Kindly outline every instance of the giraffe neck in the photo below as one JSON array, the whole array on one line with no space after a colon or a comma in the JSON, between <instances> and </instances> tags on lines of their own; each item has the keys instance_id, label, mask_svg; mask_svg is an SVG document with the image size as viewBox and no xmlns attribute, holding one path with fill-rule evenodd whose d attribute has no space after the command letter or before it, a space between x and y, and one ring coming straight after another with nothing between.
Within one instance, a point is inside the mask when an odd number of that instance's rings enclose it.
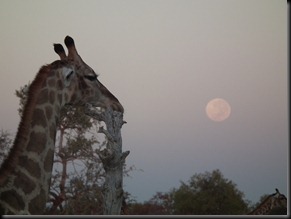
<instances>
[{"instance_id":1,"label":"giraffe neck","mask_svg":"<svg viewBox=\"0 0 291 219\"><path fill-rule=\"evenodd\" d=\"M269 213L271 209L272 205L271 207L272 204L271 201L272 197L268 197L265 201L258 206L255 210L253 210L251 214L254 215L265 215Z\"/></svg>"},{"instance_id":2,"label":"giraffe neck","mask_svg":"<svg viewBox=\"0 0 291 219\"><path fill-rule=\"evenodd\" d=\"M30 86L28 96L16 137L13 145L7 158L2 165L0 171L0 213L5 214L42 214L47 200L51 177L53 162L56 132L62 104L63 97L62 93L55 90L56 86L62 87L61 81L56 78L56 71L51 71L49 66L44 66L37 75L35 79Z\"/></svg>"},{"instance_id":3,"label":"giraffe neck","mask_svg":"<svg viewBox=\"0 0 291 219\"><path fill-rule=\"evenodd\" d=\"M275 193L271 195L270 195L255 209L249 214L254 215L266 215L270 214L271 211L276 208L280 208L281 207L286 208L286 204L287 200L285 196L279 193Z\"/></svg>"}]
</instances>

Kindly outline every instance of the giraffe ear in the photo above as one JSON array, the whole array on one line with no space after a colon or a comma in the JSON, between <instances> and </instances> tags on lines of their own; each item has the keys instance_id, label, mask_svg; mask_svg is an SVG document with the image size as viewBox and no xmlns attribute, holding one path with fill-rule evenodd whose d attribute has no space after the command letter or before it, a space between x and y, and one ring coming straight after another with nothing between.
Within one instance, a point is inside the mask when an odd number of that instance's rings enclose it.
<instances>
[{"instance_id":1,"label":"giraffe ear","mask_svg":"<svg viewBox=\"0 0 291 219\"><path fill-rule=\"evenodd\" d=\"M63 67L62 69L62 73L64 81L65 88L66 86L67 88L70 84L74 74L75 73L73 68Z\"/></svg>"}]
</instances>

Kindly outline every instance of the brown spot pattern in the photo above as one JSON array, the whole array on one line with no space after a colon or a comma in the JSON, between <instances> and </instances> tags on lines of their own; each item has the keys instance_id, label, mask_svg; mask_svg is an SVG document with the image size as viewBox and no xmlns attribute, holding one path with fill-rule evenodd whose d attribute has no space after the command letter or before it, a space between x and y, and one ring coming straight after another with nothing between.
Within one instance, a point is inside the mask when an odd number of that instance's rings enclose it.
<instances>
[{"instance_id":1,"label":"brown spot pattern","mask_svg":"<svg viewBox=\"0 0 291 219\"><path fill-rule=\"evenodd\" d=\"M54 78L49 80L48 81L48 86L51 87L55 87L56 85L55 79Z\"/></svg>"},{"instance_id":2,"label":"brown spot pattern","mask_svg":"<svg viewBox=\"0 0 291 219\"><path fill-rule=\"evenodd\" d=\"M45 109L45 113L47 120L50 120L52 116L52 107L50 106L46 106Z\"/></svg>"},{"instance_id":3,"label":"brown spot pattern","mask_svg":"<svg viewBox=\"0 0 291 219\"><path fill-rule=\"evenodd\" d=\"M19 211L25 207L25 204L22 197L17 193L13 190L7 190L9 191L2 192L0 195L0 197L1 201L5 202L11 206L12 206L17 210Z\"/></svg>"},{"instance_id":4,"label":"brown spot pattern","mask_svg":"<svg viewBox=\"0 0 291 219\"><path fill-rule=\"evenodd\" d=\"M67 93L66 92L64 98L65 96L65 103L68 103L69 102L69 98Z\"/></svg>"},{"instance_id":5,"label":"brown spot pattern","mask_svg":"<svg viewBox=\"0 0 291 219\"><path fill-rule=\"evenodd\" d=\"M49 90L45 89L41 91L39 95L37 100L37 104L43 104L47 102L48 98L48 91Z\"/></svg>"},{"instance_id":6,"label":"brown spot pattern","mask_svg":"<svg viewBox=\"0 0 291 219\"><path fill-rule=\"evenodd\" d=\"M36 186L35 183L24 174L20 172L17 172L18 176L16 178L14 182L14 186L17 188L18 188L22 189L25 194L29 194L33 191Z\"/></svg>"},{"instance_id":7,"label":"brown spot pattern","mask_svg":"<svg viewBox=\"0 0 291 219\"><path fill-rule=\"evenodd\" d=\"M33 113L32 123L31 124L33 128L35 125L39 125L43 127L46 127L46 118L44 113L42 109L35 109Z\"/></svg>"},{"instance_id":8,"label":"brown spot pattern","mask_svg":"<svg viewBox=\"0 0 291 219\"><path fill-rule=\"evenodd\" d=\"M63 87L63 82L59 79L57 82L57 88L58 90L62 90L64 86Z\"/></svg>"},{"instance_id":9,"label":"brown spot pattern","mask_svg":"<svg viewBox=\"0 0 291 219\"><path fill-rule=\"evenodd\" d=\"M29 204L28 208L30 213L33 214L38 214L44 210L47 197L46 196L47 194L46 193L42 188L38 195L34 198L33 198ZM45 193L46 195L44 195Z\"/></svg>"},{"instance_id":10,"label":"brown spot pattern","mask_svg":"<svg viewBox=\"0 0 291 219\"><path fill-rule=\"evenodd\" d=\"M28 144L27 146L27 150L30 151L35 152L39 154L43 151L46 145L46 140L47 142L46 135L43 133L38 133L33 131L30 135L30 139Z\"/></svg>"},{"instance_id":11,"label":"brown spot pattern","mask_svg":"<svg viewBox=\"0 0 291 219\"><path fill-rule=\"evenodd\" d=\"M32 176L36 178L40 178L41 174L41 170L38 164L34 161L25 156L21 156L20 158L19 156L19 165L25 168L31 175Z\"/></svg>"},{"instance_id":12,"label":"brown spot pattern","mask_svg":"<svg viewBox=\"0 0 291 219\"><path fill-rule=\"evenodd\" d=\"M49 101L52 105L55 101L55 96L56 96L55 92L51 90L49 93Z\"/></svg>"},{"instance_id":13,"label":"brown spot pattern","mask_svg":"<svg viewBox=\"0 0 291 219\"><path fill-rule=\"evenodd\" d=\"M62 103L62 94L59 93L58 95L58 99L59 103Z\"/></svg>"}]
</instances>

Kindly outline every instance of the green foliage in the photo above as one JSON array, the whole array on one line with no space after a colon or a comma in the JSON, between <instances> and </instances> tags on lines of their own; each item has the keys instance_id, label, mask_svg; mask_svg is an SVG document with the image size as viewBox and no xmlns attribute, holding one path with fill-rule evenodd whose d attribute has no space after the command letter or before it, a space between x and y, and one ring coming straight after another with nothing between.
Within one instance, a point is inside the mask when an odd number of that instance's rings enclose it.
<instances>
[{"instance_id":1,"label":"green foliage","mask_svg":"<svg viewBox=\"0 0 291 219\"><path fill-rule=\"evenodd\" d=\"M62 166L54 169L51 186L51 201L52 203L47 213L54 214L76 214L80 215L93 214L102 214L102 197L101 192L102 180L104 177L104 172L96 150L100 146L99 142L96 138L94 132L92 135L90 132L98 123L92 120L84 114L81 108L77 108L70 106L66 106L62 111L59 127L59 140L55 150L55 161ZM61 202L57 202L61 197L63 197Z\"/></svg>"},{"instance_id":2,"label":"green foliage","mask_svg":"<svg viewBox=\"0 0 291 219\"><path fill-rule=\"evenodd\" d=\"M143 204L137 203L130 203L128 206L127 213L133 215L171 215L173 210L173 204L172 193L167 193L157 192L151 199Z\"/></svg>"},{"instance_id":3,"label":"green foliage","mask_svg":"<svg viewBox=\"0 0 291 219\"><path fill-rule=\"evenodd\" d=\"M181 215L241 215L245 214L249 211L248 207L249 201L243 200L244 194L238 190L233 182L223 177L222 173L218 169L211 172L212 173L207 172L193 175L190 179L188 183L181 182L181 187L172 189L168 192L164 193L158 192L148 201L143 204L139 203L132 203L128 205L128 214L135 215L174 215L172 214Z\"/></svg>"},{"instance_id":4,"label":"green foliage","mask_svg":"<svg viewBox=\"0 0 291 219\"><path fill-rule=\"evenodd\" d=\"M12 144L11 134L9 132L2 130L0 132L0 162L1 164L3 160L4 160L7 155L10 148Z\"/></svg>"},{"instance_id":5,"label":"green foliage","mask_svg":"<svg viewBox=\"0 0 291 219\"><path fill-rule=\"evenodd\" d=\"M70 194L64 204L64 211L61 213L68 215L76 214L81 215L91 215L102 214L102 192L101 194L102 189L98 183L92 183L91 179L89 179L83 175L83 177L75 177L70 180L68 184L68 189L67 193Z\"/></svg>"},{"instance_id":6,"label":"green foliage","mask_svg":"<svg viewBox=\"0 0 291 219\"><path fill-rule=\"evenodd\" d=\"M167 193L157 192L149 201L150 204L157 206L159 206L159 208L157 208L161 211L156 213L158 214L162 214L169 215L173 214L174 200L174 190L175 192L174 188L173 190Z\"/></svg>"},{"instance_id":7,"label":"green foliage","mask_svg":"<svg viewBox=\"0 0 291 219\"><path fill-rule=\"evenodd\" d=\"M23 110L23 109L26 102L28 90L30 83L28 83L28 84L22 87L20 87L20 89L15 91L15 95L19 98L20 104L19 102L20 106L18 109L18 112L21 117Z\"/></svg>"},{"instance_id":8,"label":"green foliage","mask_svg":"<svg viewBox=\"0 0 291 219\"><path fill-rule=\"evenodd\" d=\"M58 128L63 129L75 129L76 131L83 132L92 127L94 123L93 122L87 115L86 116L82 107L74 107L70 105L66 105L62 110L61 112L60 127Z\"/></svg>"},{"instance_id":9,"label":"green foliage","mask_svg":"<svg viewBox=\"0 0 291 219\"><path fill-rule=\"evenodd\" d=\"M236 188L236 184L229 180L223 177L222 173L218 170L214 170L212 173L206 172L203 174L196 174L190 178L189 183L187 184L183 182L179 189L174 192L174 214L178 214L185 215L189 214L194 215L238 215L245 214L248 210L248 202L243 200L244 194Z\"/></svg>"}]
</instances>

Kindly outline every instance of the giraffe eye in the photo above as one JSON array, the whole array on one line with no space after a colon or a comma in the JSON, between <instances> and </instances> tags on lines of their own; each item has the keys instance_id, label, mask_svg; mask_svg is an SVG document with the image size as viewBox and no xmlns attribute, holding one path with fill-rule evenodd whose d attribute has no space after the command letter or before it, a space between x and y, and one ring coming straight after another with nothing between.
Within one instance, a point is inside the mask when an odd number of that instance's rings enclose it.
<instances>
[{"instance_id":1,"label":"giraffe eye","mask_svg":"<svg viewBox=\"0 0 291 219\"><path fill-rule=\"evenodd\" d=\"M70 71L70 72L66 77L67 80L72 76L74 72L72 71Z\"/></svg>"},{"instance_id":2,"label":"giraffe eye","mask_svg":"<svg viewBox=\"0 0 291 219\"><path fill-rule=\"evenodd\" d=\"M97 80L97 75L87 75L83 77L85 77L85 78L91 81L93 81Z\"/></svg>"}]
</instances>

